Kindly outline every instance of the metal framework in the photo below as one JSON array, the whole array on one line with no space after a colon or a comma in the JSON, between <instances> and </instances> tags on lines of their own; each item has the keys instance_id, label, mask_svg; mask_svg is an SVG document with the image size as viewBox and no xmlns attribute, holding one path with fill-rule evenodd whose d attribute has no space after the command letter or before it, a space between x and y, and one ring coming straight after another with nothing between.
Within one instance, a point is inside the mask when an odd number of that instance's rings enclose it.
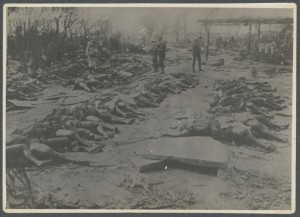
<instances>
[{"instance_id":1,"label":"metal framework","mask_svg":"<svg viewBox=\"0 0 300 217\"><path fill-rule=\"evenodd\" d=\"M257 23L264 24L292 24L293 22L293 18L289 18L273 19L260 19L244 18L240 18L238 19L200 19L196 21L199 23L203 23L203 24L207 23L214 24L223 24L227 25L242 24L253 24Z\"/></svg>"},{"instance_id":2,"label":"metal framework","mask_svg":"<svg viewBox=\"0 0 300 217\"><path fill-rule=\"evenodd\" d=\"M205 25L205 33L206 43L205 50L206 62L208 59L209 48L210 34L210 26L213 25L240 25L242 24L246 26L249 26L248 41L248 53L250 54L251 50L252 36L252 25L257 24L258 26L258 37L257 42L259 43L261 33L260 29L260 25L263 24L293 24L293 18L275 18L271 19L271 18L267 19L251 18L238 18L234 19L200 19L196 21L201 25Z\"/></svg>"}]
</instances>

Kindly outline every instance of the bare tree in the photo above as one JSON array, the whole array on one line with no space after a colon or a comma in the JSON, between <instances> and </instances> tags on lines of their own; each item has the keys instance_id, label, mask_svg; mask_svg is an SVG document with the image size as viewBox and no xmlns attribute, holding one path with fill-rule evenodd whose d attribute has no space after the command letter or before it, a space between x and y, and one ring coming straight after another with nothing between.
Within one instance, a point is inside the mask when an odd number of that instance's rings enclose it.
<instances>
[{"instance_id":1,"label":"bare tree","mask_svg":"<svg viewBox=\"0 0 300 217\"><path fill-rule=\"evenodd\" d=\"M68 32L72 26L73 25L78 21L78 17L77 10L76 8L62 8L63 14L64 12L63 25L63 34L65 39L66 37Z\"/></svg>"},{"instance_id":2,"label":"bare tree","mask_svg":"<svg viewBox=\"0 0 300 217\"><path fill-rule=\"evenodd\" d=\"M55 29L56 37L58 37L60 30L60 21L63 15L62 11L61 13L61 8L55 7L54 8L53 6L52 11L54 15Z\"/></svg>"},{"instance_id":3,"label":"bare tree","mask_svg":"<svg viewBox=\"0 0 300 217\"><path fill-rule=\"evenodd\" d=\"M9 7L8 10L8 16L9 16L14 13L18 11L18 8L16 7Z\"/></svg>"},{"instance_id":4,"label":"bare tree","mask_svg":"<svg viewBox=\"0 0 300 217\"><path fill-rule=\"evenodd\" d=\"M82 19L78 21L79 30L80 28L84 36L88 36L89 34L90 28L89 30L88 21L84 19Z\"/></svg>"}]
</instances>

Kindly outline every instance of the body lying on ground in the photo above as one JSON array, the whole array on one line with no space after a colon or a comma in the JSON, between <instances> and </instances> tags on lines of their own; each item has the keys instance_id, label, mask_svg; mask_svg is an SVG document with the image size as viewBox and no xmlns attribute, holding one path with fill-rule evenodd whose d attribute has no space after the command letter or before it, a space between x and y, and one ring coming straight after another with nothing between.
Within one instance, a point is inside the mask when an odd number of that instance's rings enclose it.
<instances>
[{"instance_id":1,"label":"body lying on ground","mask_svg":"<svg viewBox=\"0 0 300 217\"><path fill-rule=\"evenodd\" d=\"M261 142L256 138L260 138L282 142L287 142L287 140L281 138L268 129L277 130L282 130L288 128L289 125L280 125L273 123L263 116L259 115L254 115L244 112L246 113L234 113L231 115L225 115L213 117L203 117L199 119L195 119L192 123L186 124L181 127L179 132L163 134L162 136L178 137L189 136L210 136L220 141L227 142L234 142L237 144L246 144L246 145L259 147L265 149L270 148L269 146Z\"/></svg>"},{"instance_id":2,"label":"body lying on ground","mask_svg":"<svg viewBox=\"0 0 300 217\"><path fill-rule=\"evenodd\" d=\"M44 144L38 139L35 138L30 140L28 144L23 143L13 144L6 146L7 167L15 167L28 166L31 164L38 166L46 165L52 162L65 162L69 163L71 162L76 164L85 165L89 165L89 161L85 161L77 160L71 158L64 154L58 152L54 150L48 146ZM28 165L25 164L28 163Z\"/></svg>"},{"instance_id":3,"label":"body lying on ground","mask_svg":"<svg viewBox=\"0 0 300 217\"><path fill-rule=\"evenodd\" d=\"M263 115L266 117L271 117L271 115L266 114L265 110L271 111L272 110L282 110L286 106L281 104L285 101L279 97L281 96L277 96L272 92L276 89L271 87L267 82L259 82L247 81L243 79L239 79L220 83L216 90L215 98L214 102L210 103L211 108L208 112L215 113L237 112L250 111L255 114Z\"/></svg>"},{"instance_id":4,"label":"body lying on ground","mask_svg":"<svg viewBox=\"0 0 300 217\"><path fill-rule=\"evenodd\" d=\"M108 108L111 112L116 114L124 118L133 117L137 117L137 115L144 115L143 113L138 111L132 107L132 105L136 105L136 103L131 103L131 100L127 101L128 97L125 99L123 97L123 99L117 95L116 97L115 97L110 101L104 104L104 106Z\"/></svg>"},{"instance_id":5,"label":"body lying on ground","mask_svg":"<svg viewBox=\"0 0 300 217\"><path fill-rule=\"evenodd\" d=\"M168 76L164 77L161 81L156 83L157 84L152 85L151 90L159 94L165 94L170 93L177 94L181 93L182 90L186 90L187 88L191 88L198 84L198 81L195 79L188 76L182 77L179 76L181 75L171 75L173 76Z\"/></svg>"}]
</instances>

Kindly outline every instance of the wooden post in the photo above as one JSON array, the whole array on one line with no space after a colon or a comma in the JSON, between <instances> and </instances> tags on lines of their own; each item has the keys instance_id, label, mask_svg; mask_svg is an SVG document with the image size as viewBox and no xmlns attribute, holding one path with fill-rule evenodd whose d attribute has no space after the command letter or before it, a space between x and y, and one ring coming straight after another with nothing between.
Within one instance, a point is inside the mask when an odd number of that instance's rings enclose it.
<instances>
[{"instance_id":1,"label":"wooden post","mask_svg":"<svg viewBox=\"0 0 300 217\"><path fill-rule=\"evenodd\" d=\"M185 35L184 37L186 40L187 36L187 22L185 20L184 25L184 35Z\"/></svg>"},{"instance_id":2,"label":"wooden post","mask_svg":"<svg viewBox=\"0 0 300 217\"><path fill-rule=\"evenodd\" d=\"M205 56L206 54L207 50L206 52L207 37L207 21L205 22L204 31L205 29L204 35L205 33L204 37L205 41L205 46L204 44L205 48Z\"/></svg>"},{"instance_id":3,"label":"wooden post","mask_svg":"<svg viewBox=\"0 0 300 217\"><path fill-rule=\"evenodd\" d=\"M239 31L240 25L239 23L238 26L236 33L236 39L238 39L239 35Z\"/></svg>"},{"instance_id":4,"label":"wooden post","mask_svg":"<svg viewBox=\"0 0 300 217\"><path fill-rule=\"evenodd\" d=\"M251 50L251 31L252 25L250 22L249 27L249 32L248 45L248 54L250 54Z\"/></svg>"},{"instance_id":5,"label":"wooden post","mask_svg":"<svg viewBox=\"0 0 300 217\"><path fill-rule=\"evenodd\" d=\"M208 61L209 48L210 38L210 25L208 22L206 25L206 47L205 56L206 54L205 58L206 56L206 61Z\"/></svg>"},{"instance_id":6,"label":"wooden post","mask_svg":"<svg viewBox=\"0 0 300 217\"><path fill-rule=\"evenodd\" d=\"M257 46L257 53L259 50L260 36L260 28L261 24L259 21L258 26L258 33Z\"/></svg>"},{"instance_id":7,"label":"wooden post","mask_svg":"<svg viewBox=\"0 0 300 217\"><path fill-rule=\"evenodd\" d=\"M202 31L203 25L204 24L200 23L199 32L202 37Z\"/></svg>"},{"instance_id":8,"label":"wooden post","mask_svg":"<svg viewBox=\"0 0 300 217\"><path fill-rule=\"evenodd\" d=\"M180 32L179 27L180 29L179 23L179 19L176 24L176 42L180 41L179 40L179 30Z\"/></svg>"}]
</instances>

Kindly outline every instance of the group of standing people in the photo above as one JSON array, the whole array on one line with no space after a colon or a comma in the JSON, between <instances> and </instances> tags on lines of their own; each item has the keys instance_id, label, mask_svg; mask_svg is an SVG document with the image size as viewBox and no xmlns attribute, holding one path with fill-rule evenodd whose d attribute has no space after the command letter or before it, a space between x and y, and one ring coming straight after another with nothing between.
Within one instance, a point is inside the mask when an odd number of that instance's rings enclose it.
<instances>
[{"instance_id":1,"label":"group of standing people","mask_svg":"<svg viewBox=\"0 0 300 217\"><path fill-rule=\"evenodd\" d=\"M166 41L163 40L162 36L160 36L156 42L156 40L152 40L152 46L150 51L152 55L152 62L154 70L154 72L158 72L160 67L162 75L164 72L164 66L165 68L164 62L166 55ZM88 45L86 49L86 53L90 72L93 73L96 68L97 62L97 58L99 50L98 49L98 44L96 40L92 40L88 42ZM192 68L194 72L195 70L195 65L198 60L198 63L199 71L203 71L201 63L201 42L202 38L201 36L194 40L194 41L192 45L192 49L193 59Z\"/></svg>"},{"instance_id":2,"label":"group of standing people","mask_svg":"<svg viewBox=\"0 0 300 217\"><path fill-rule=\"evenodd\" d=\"M158 41L152 40L151 55L152 53L152 61L154 69L154 72L158 72L158 68L161 68L161 73L164 73L164 62L166 54L166 41L164 41L162 37L161 35L158 39Z\"/></svg>"},{"instance_id":3,"label":"group of standing people","mask_svg":"<svg viewBox=\"0 0 300 217\"><path fill-rule=\"evenodd\" d=\"M164 62L166 55L166 41L162 40L162 36L161 35L158 39L158 41L154 40L152 40L152 46L150 52L151 50L152 58L152 62L154 70L154 72L158 72L158 69L161 68L161 73L164 73ZM201 63L201 42L202 38L201 36L194 40L192 47L193 60L192 67L193 71L195 71L195 66L197 60L198 62L199 71L203 71Z\"/></svg>"}]
</instances>

